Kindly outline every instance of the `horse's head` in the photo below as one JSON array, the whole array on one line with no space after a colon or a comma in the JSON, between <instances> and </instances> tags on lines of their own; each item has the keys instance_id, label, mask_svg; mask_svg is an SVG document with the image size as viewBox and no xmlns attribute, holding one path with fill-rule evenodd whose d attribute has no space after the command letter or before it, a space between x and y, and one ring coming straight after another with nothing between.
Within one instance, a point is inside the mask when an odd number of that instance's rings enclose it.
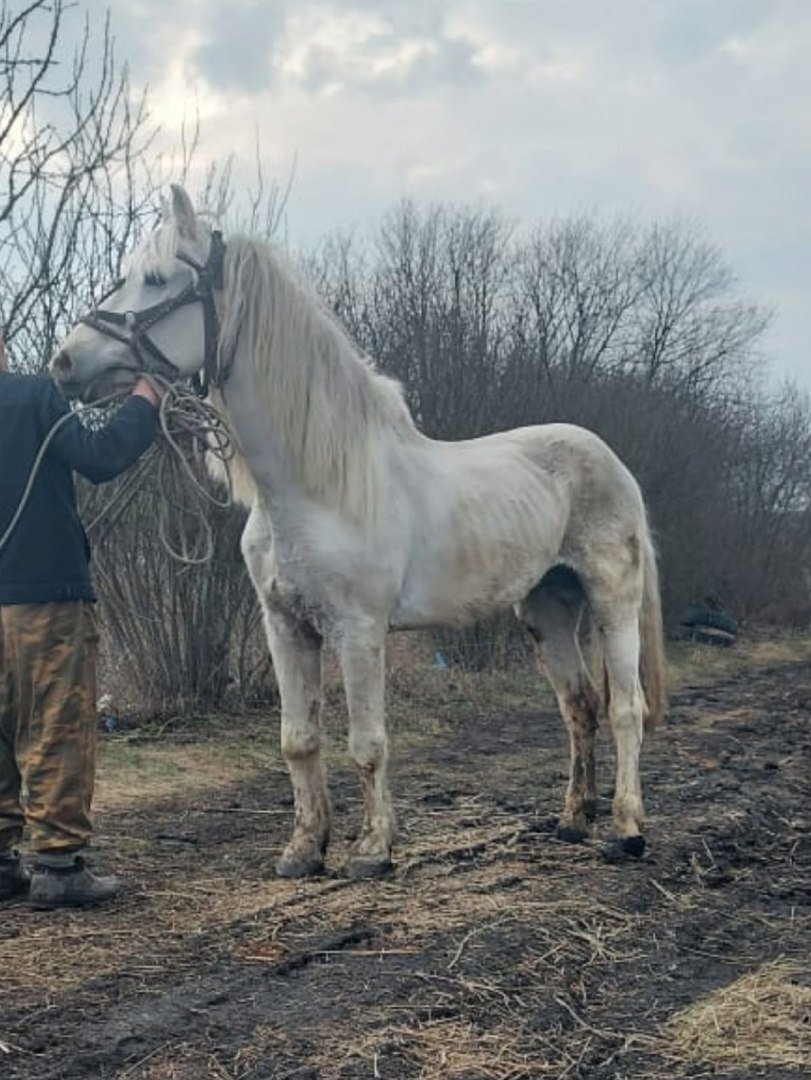
<instances>
[{"instance_id":1,"label":"horse's head","mask_svg":"<svg viewBox=\"0 0 811 1080\"><path fill-rule=\"evenodd\" d=\"M131 386L142 371L153 372L168 378L190 377L216 361L218 322L212 289L221 287L223 249L218 235L199 219L184 188L172 184L172 201L164 204L161 224L132 253L126 263L126 275L94 311L83 317L66 338L51 364L51 372L66 396L92 400Z\"/></svg>"}]
</instances>

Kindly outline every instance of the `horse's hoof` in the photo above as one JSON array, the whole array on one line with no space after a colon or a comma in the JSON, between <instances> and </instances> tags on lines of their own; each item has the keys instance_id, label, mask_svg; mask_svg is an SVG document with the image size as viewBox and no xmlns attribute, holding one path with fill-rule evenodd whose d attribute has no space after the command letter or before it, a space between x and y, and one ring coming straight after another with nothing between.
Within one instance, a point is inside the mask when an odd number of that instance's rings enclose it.
<instances>
[{"instance_id":1,"label":"horse's hoof","mask_svg":"<svg viewBox=\"0 0 811 1080\"><path fill-rule=\"evenodd\" d=\"M605 847L602 854L604 861L611 863L619 863L641 858L647 848L644 836L638 835L615 839Z\"/></svg>"},{"instance_id":2,"label":"horse's hoof","mask_svg":"<svg viewBox=\"0 0 811 1080\"><path fill-rule=\"evenodd\" d=\"M579 829L569 825L558 824L555 829L555 834L556 838L564 842L572 844L579 844L585 842L588 838L588 833L584 830Z\"/></svg>"},{"instance_id":3,"label":"horse's hoof","mask_svg":"<svg viewBox=\"0 0 811 1080\"><path fill-rule=\"evenodd\" d=\"M623 838L620 842L623 851L627 854L635 858L639 858L644 854L646 847L645 837L642 835L636 835Z\"/></svg>"},{"instance_id":4,"label":"horse's hoof","mask_svg":"<svg viewBox=\"0 0 811 1080\"><path fill-rule=\"evenodd\" d=\"M367 880L378 879L390 875L394 869L392 861L388 858L372 857L359 857L351 858L346 864L344 872L346 877L352 880Z\"/></svg>"},{"instance_id":5,"label":"horse's hoof","mask_svg":"<svg viewBox=\"0 0 811 1080\"><path fill-rule=\"evenodd\" d=\"M289 879L297 879L317 877L324 873L324 860L314 857L283 856L277 861L275 869L278 877Z\"/></svg>"}]
</instances>

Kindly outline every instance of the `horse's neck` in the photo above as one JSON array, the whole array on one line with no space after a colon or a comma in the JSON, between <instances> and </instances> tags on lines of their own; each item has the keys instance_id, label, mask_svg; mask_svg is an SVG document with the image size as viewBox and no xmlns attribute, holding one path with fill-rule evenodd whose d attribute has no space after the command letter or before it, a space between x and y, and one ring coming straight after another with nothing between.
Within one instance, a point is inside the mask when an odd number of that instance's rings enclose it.
<instances>
[{"instance_id":1,"label":"horse's neck","mask_svg":"<svg viewBox=\"0 0 811 1080\"><path fill-rule=\"evenodd\" d=\"M265 502L285 500L293 494L294 482L293 469L284 445L275 434L258 383L258 376L249 363L237 357L223 395L224 407L229 427L233 434L241 461L234 472L237 486L236 494L240 501L251 502L258 491ZM246 470L257 491L250 491L250 483L245 475Z\"/></svg>"},{"instance_id":2,"label":"horse's neck","mask_svg":"<svg viewBox=\"0 0 811 1080\"><path fill-rule=\"evenodd\" d=\"M223 322L223 347L236 349L225 396L235 435L260 490L272 490L275 499L297 493L361 526L369 526L378 516L388 484L389 450L397 441L414 439L417 435L397 384L373 371L315 299L289 279L271 259L265 268L268 278L256 277L254 259L244 264L253 275L240 294L238 287L245 277L238 272L244 261L240 250L235 251L234 275ZM257 260L270 259L268 252L258 252Z\"/></svg>"},{"instance_id":3,"label":"horse's neck","mask_svg":"<svg viewBox=\"0 0 811 1080\"><path fill-rule=\"evenodd\" d=\"M314 379L307 387L299 382L291 394L284 369L267 372L253 361L246 351L237 353L225 394L230 423L258 489L274 506L316 504L366 529L376 520L386 497L391 446L405 435L417 435L395 384L371 374L362 361L316 354L319 365L335 363L327 378L321 366L304 364L299 353L296 358ZM272 395L276 385L280 397ZM262 381L271 378L269 387Z\"/></svg>"}]
</instances>

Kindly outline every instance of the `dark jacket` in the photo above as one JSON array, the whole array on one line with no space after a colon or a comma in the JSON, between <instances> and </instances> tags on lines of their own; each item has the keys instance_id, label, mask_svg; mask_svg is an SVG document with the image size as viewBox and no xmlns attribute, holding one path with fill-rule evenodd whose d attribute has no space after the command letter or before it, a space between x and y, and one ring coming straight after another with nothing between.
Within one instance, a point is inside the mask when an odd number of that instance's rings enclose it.
<instances>
[{"instance_id":1,"label":"dark jacket","mask_svg":"<svg viewBox=\"0 0 811 1080\"><path fill-rule=\"evenodd\" d=\"M110 479L132 466L153 440L157 426L157 411L144 399L135 395L127 400L105 427L96 431L87 430L75 416L64 422L47 449L24 512L0 555L0 605L95 599L89 572L90 548L77 511L73 470L97 484ZM70 410L49 377L0 373L0 539L15 514L39 450L53 424Z\"/></svg>"}]
</instances>

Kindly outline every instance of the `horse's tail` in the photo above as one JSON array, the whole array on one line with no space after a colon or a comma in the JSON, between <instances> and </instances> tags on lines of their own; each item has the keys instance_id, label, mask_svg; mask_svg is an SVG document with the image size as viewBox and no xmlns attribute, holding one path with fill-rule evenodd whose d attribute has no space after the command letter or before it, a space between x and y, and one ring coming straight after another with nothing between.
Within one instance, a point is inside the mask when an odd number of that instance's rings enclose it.
<instances>
[{"instance_id":1,"label":"horse's tail","mask_svg":"<svg viewBox=\"0 0 811 1080\"><path fill-rule=\"evenodd\" d=\"M639 674L647 705L645 724L646 731L652 731L664 716L666 705L664 638L657 560L652 540L647 530L642 540L643 576L643 597L639 617L640 647Z\"/></svg>"}]
</instances>

